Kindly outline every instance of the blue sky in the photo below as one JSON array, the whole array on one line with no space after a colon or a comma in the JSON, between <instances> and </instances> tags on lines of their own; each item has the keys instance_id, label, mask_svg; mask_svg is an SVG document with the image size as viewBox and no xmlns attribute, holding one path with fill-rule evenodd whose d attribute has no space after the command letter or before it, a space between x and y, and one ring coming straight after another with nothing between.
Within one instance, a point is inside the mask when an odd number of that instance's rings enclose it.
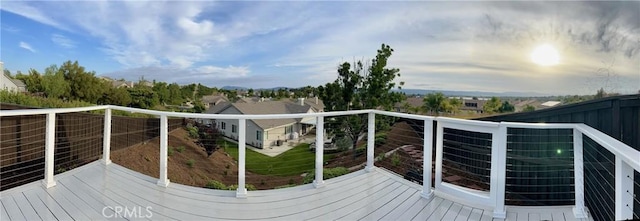
<instances>
[{"instance_id":1,"label":"blue sky","mask_svg":"<svg viewBox=\"0 0 640 221\"><path fill-rule=\"evenodd\" d=\"M168 1L3 1L1 5L1 40L0 57L8 70L26 72L30 67L40 71L52 64L60 64L67 60L78 60L80 64L100 75L136 80L141 77L182 84L195 83L218 87L229 85L259 88L282 86L288 87L315 86L335 80L338 63L360 59L370 60L382 43L389 44L395 51L387 66L401 69L401 77L397 80L406 82L405 88L419 89L538 92L549 94L592 94L601 87L610 92L633 93L640 89L640 2L411 2L361 1L283 2L277 1L221 2L199 1L188 2ZM558 66L541 66L531 62L530 53L540 44L548 44L557 49L560 59Z\"/></svg>"}]
</instances>

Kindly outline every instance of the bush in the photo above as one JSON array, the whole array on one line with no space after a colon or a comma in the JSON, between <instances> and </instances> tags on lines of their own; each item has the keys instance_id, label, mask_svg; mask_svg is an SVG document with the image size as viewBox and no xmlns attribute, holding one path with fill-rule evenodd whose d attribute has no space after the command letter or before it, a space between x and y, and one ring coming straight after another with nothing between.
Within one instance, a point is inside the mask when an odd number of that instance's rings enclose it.
<instances>
[{"instance_id":1,"label":"bush","mask_svg":"<svg viewBox=\"0 0 640 221\"><path fill-rule=\"evenodd\" d=\"M198 128L191 125L187 125L186 128L189 134L189 137L196 139L200 138L199 137Z\"/></svg>"},{"instance_id":2,"label":"bush","mask_svg":"<svg viewBox=\"0 0 640 221\"><path fill-rule=\"evenodd\" d=\"M214 180L210 180L205 186L207 188L211 189L215 189L226 190L227 188L228 187L224 184L218 181Z\"/></svg>"},{"instance_id":3,"label":"bush","mask_svg":"<svg viewBox=\"0 0 640 221\"><path fill-rule=\"evenodd\" d=\"M172 156L174 152L174 151L173 147L169 147L168 150L168 156Z\"/></svg>"},{"instance_id":4,"label":"bush","mask_svg":"<svg viewBox=\"0 0 640 221\"><path fill-rule=\"evenodd\" d=\"M373 146L380 146L385 144L387 139L387 134L385 133L378 133L380 134L376 134L375 137L374 141L375 145Z\"/></svg>"},{"instance_id":5,"label":"bush","mask_svg":"<svg viewBox=\"0 0 640 221\"><path fill-rule=\"evenodd\" d=\"M185 149L185 147L184 146L181 146L177 147L176 151L180 153L182 153Z\"/></svg>"},{"instance_id":6,"label":"bush","mask_svg":"<svg viewBox=\"0 0 640 221\"><path fill-rule=\"evenodd\" d=\"M214 180L210 180L205 186L205 188L213 189L226 190L236 190L238 187L238 185L231 185L227 186L221 182ZM258 190L257 189L254 185L249 184L245 184L245 188L250 191L254 190Z\"/></svg>"},{"instance_id":7,"label":"bush","mask_svg":"<svg viewBox=\"0 0 640 221\"><path fill-rule=\"evenodd\" d=\"M257 188L253 185L249 184L245 184L245 188L249 191L257 190ZM227 187L227 190L237 190L238 186L236 185L231 185Z\"/></svg>"},{"instance_id":8,"label":"bush","mask_svg":"<svg viewBox=\"0 0 640 221\"><path fill-rule=\"evenodd\" d=\"M333 178L349 173L348 169L344 167L337 167L335 168L328 168L323 170L323 179L329 179ZM303 183L305 184L312 183L315 178L315 171L312 171L307 173L303 179Z\"/></svg>"},{"instance_id":9,"label":"bush","mask_svg":"<svg viewBox=\"0 0 640 221\"><path fill-rule=\"evenodd\" d=\"M396 153L394 153L391 158L391 163L392 161L393 166L399 166L401 161L400 156Z\"/></svg>"},{"instance_id":10,"label":"bush","mask_svg":"<svg viewBox=\"0 0 640 221\"><path fill-rule=\"evenodd\" d=\"M193 168L195 161L194 159L191 159L187 160L186 164L187 164L189 168Z\"/></svg>"}]
</instances>

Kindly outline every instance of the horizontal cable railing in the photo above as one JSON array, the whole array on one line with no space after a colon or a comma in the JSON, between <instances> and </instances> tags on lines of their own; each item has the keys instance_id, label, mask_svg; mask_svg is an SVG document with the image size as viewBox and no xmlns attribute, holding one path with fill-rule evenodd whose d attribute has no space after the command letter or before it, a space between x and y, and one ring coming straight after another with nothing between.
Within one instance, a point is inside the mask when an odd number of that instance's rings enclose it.
<instances>
[{"instance_id":1,"label":"horizontal cable railing","mask_svg":"<svg viewBox=\"0 0 640 221\"><path fill-rule=\"evenodd\" d=\"M277 188L311 182L317 188L324 186L324 180L334 175L332 170L341 166L348 172L363 168L367 171L374 171L376 166L385 168L411 181L423 184L423 197L431 197L432 190L436 195L449 196L471 205L492 209L494 218L505 217L505 204L524 205L575 205L574 213L578 219L585 216L585 203L595 220L628 219L638 216L638 172L640 168L640 152L590 127L580 124L538 124L482 122L448 118L423 116L371 110L293 114L252 115L176 113L112 106L97 106L82 108L14 110L0 112L2 132L1 150L3 179L2 190L10 188L4 181L6 171L21 173L24 166L12 169L21 161L32 158L41 160L36 173L46 187L55 186L54 172L64 164L69 169L102 156L102 161L107 164L112 161L123 164L136 161L124 157L141 157L142 163L129 168L150 168L147 174L158 178L158 185L167 187L172 179L186 184L208 188L236 190L236 197L247 197L247 190ZM286 145L292 148L282 153L284 164L273 161L259 151ZM135 112L150 115L148 119L137 121L111 116L112 110ZM252 125L261 120L269 122L291 121L292 125L284 125L282 136L271 127ZM23 119L35 118L34 122L5 123L5 119L16 118ZM361 127L350 131L345 127L344 120L356 122ZM98 112L98 115L70 117L88 111ZM222 161L209 158L223 153ZM600 213L594 207L607 207ZM79 129L72 125L83 125Z\"/></svg>"},{"instance_id":2,"label":"horizontal cable railing","mask_svg":"<svg viewBox=\"0 0 640 221\"><path fill-rule=\"evenodd\" d=\"M506 205L548 206L555 205L575 205L573 155L573 129L543 129L509 128L507 134Z\"/></svg>"}]
</instances>

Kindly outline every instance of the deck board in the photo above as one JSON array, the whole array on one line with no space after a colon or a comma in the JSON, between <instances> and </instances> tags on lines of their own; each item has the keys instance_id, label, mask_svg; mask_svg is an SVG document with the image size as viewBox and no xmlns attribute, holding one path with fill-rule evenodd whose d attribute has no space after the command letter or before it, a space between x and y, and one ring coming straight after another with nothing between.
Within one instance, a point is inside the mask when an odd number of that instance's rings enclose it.
<instances>
[{"instance_id":1,"label":"deck board","mask_svg":"<svg viewBox=\"0 0 640 221\"><path fill-rule=\"evenodd\" d=\"M171 183L168 187L156 186L157 179L130 170L115 164L105 165L95 162L55 176L57 186L46 189L38 182L27 184L0 193L0 219L5 220L138 220L157 219L180 220L379 220L455 220L459 221L492 220L491 212L436 196L426 199L421 196L421 186L410 182L382 169L377 169L372 172L358 171L336 178L325 181L325 187L315 189L311 184L291 188L274 190L249 191L247 199L235 199L235 191L214 190ZM570 207L506 207L510 220L543 220L546 214L554 220L575 220ZM116 207L140 208L138 217L114 216ZM152 216L148 217L143 216L147 206L151 207Z\"/></svg>"}]
</instances>

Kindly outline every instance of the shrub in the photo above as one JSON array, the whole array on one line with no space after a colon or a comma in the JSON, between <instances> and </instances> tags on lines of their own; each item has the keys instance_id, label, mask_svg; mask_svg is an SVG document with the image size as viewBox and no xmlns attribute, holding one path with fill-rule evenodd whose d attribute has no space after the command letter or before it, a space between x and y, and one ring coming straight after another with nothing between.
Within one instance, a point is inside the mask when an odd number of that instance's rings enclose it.
<instances>
[{"instance_id":1,"label":"shrub","mask_svg":"<svg viewBox=\"0 0 640 221\"><path fill-rule=\"evenodd\" d=\"M176 151L180 153L182 153L185 149L185 147L184 146L181 146L177 147Z\"/></svg>"},{"instance_id":2,"label":"shrub","mask_svg":"<svg viewBox=\"0 0 640 221\"><path fill-rule=\"evenodd\" d=\"M199 137L198 128L191 125L187 125L186 128L189 134L189 137L196 139L200 138Z\"/></svg>"},{"instance_id":3,"label":"shrub","mask_svg":"<svg viewBox=\"0 0 640 221\"><path fill-rule=\"evenodd\" d=\"M174 151L173 147L169 147L168 150L168 156L172 156L174 152Z\"/></svg>"},{"instance_id":4,"label":"shrub","mask_svg":"<svg viewBox=\"0 0 640 221\"><path fill-rule=\"evenodd\" d=\"M387 139L387 134L385 133L378 133L380 134L376 134L375 137L374 141L375 145L373 146L380 146L385 144Z\"/></svg>"},{"instance_id":5,"label":"shrub","mask_svg":"<svg viewBox=\"0 0 640 221\"><path fill-rule=\"evenodd\" d=\"M250 184L245 184L245 188L249 191L257 190L257 189L254 185ZM227 190L237 190L238 186L236 185L231 185L227 187Z\"/></svg>"},{"instance_id":6,"label":"shrub","mask_svg":"<svg viewBox=\"0 0 640 221\"><path fill-rule=\"evenodd\" d=\"M401 161L400 156L396 153L394 153L391 158L391 163L392 161L393 166L399 166Z\"/></svg>"},{"instance_id":7,"label":"shrub","mask_svg":"<svg viewBox=\"0 0 640 221\"><path fill-rule=\"evenodd\" d=\"M214 180L210 180L205 186L206 188L213 189L217 189L226 190L227 188L228 187L224 184L218 181Z\"/></svg>"},{"instance_id":8,"label":"shrub","mask_svg":"<svg viewBox=\"0 0 640 221\"><path fill-rule=\"evenodd\" d=\"M349 173L348 169L344 167L337 167L335 168L328 168L323 170L323 179L329 179L333 178ZM312 171L308 173L307 174L303 179L303 183L306 184L313 182L315 178L315 173L316 172Z\"/></svg>"},{"instance_id":9,"label":"shrub","mask_svg":"<svg viewBox=\"0 0 640 221\"><path fill-rule=\"evenodd\" d=\"M194 159L188 159L186 163L189 168L193 168L195 161Z\"/></svg>"}]
</instances>

